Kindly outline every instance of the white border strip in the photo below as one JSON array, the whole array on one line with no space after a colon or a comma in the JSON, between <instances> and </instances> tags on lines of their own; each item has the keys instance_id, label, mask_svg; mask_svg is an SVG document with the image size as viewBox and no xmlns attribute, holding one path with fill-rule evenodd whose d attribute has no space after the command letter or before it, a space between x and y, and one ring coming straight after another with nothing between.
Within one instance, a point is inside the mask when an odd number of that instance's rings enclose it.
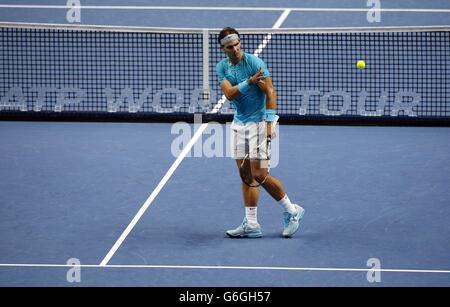
<instances>
[{"instance_id":1,"label":"white border strip","mask_svg":"<svg viewBox=\"0 0 450 307\"><path fill-rule=\"evenodd\" d=\"M429 13L449 13L450 9L435 9L413 8L383 8L379 9L367 7L365 8L311 8L303 7L293 8L271 7L229 7L211 6L207 7L203 6L102 6L86 5L78 6L56 5L23 5L1 4L0 8L21 9L72 9L95 10L204 10L233 11L283 11L287 10L303 12L366 12L369 10L383 12L406 12Z\"/></svg>"},{"instance_id":2,"label":"white border strip","mask_svg":"<svg viewBox=\"0 0 450 307\"><path fill-rule=\"evenodd\" d=\"M223 266L217 265L213 266L203 265L202 266L196 265L100 265L90 265L50 264L0 264L0 268L72 268L76 267L83 268L106 268L129 269L193 269L197 270L204 269L231 270L264 270L287 271L322 271L355 272L385 272L408 273L431 273L450 274L450 270L426 269L382 269L360 268L338 268L296 267L287 267L241 266Z\"/></svg>"},{"instance_id":3,"label":"white border strip","mask_svg":"<svg viewBox=\"0 0 450 307\"><path fill-rule=\"evenodd\" d=\"M215 28L203 29L205 28L178 28L156 27L117 26L101 25L56 24L46 23L2 22L0 22L0 28L15 28L38 29L54 29L88 31L101 31L124 32L164 33L190 33L203 34L205 30L212 34L218 34L221 29ZM342 33L346 32L350 33L369 32L419 32L442 31L450 31L450 25L431 25L427 26L412 26L358 27L331 27L309 28L239 28L239 33L244 34L295 34L320 33L324 32L331 33Z\"/></svg>"},{"instance_id":4,"label":"white border strip","mask_svg":"<svg viewBox=\"0 0 450 307\"><path fill-rule=\"evenodd\" d=\"M119 248L128 235L133 229L142 216L154 200L170 178L182 161L190 151L193 146L208 126L208 122L200 126L195 133L192 139L188 143L172 165L155 189L148 198L142 206L136 215L127 227L102 261L101 260L100 266L106 266ZM279 27L289 14L290 13L285 11L278 19L274 26ZM225 96L223 95L214 108L212 113L216 113L219 111L225 100Z\"/></svg>"}]
</instances>

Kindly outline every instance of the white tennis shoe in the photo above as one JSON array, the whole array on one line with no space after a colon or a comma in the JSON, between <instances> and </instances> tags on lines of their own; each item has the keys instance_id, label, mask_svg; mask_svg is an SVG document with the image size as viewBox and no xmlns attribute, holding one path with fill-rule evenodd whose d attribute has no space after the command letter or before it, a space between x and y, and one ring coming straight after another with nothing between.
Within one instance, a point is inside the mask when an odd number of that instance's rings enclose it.
<instances>
[{"instance_id":1,"label":"white tennis shoe","mask_svg":"<svg viewBox=\"0 0 450 307\"><path fill-rule=\"evenodd\" d=\"M288 212L284 211L284 229L282 235L287 238L291 237L292 236L296 233L299 227L300 220L303 218L305 211L303 208L298 205L294 204L295 207L297 211L297 213L293 215Z\"/></svg>"},{"instance_id":2,"label":"white tennis shoe","mask_svg":"<svg viewBox=\"0 0 450 307\"><path fill-rule=\"evenodd\" d=\"M262 237L262 234L260 225L253 226L253 225L250 227L246 218L245 217L242 223L242 224L235 229L226 231L226 233L229 237L236 238L258 238Z\"/></svg>"}]
</instances>

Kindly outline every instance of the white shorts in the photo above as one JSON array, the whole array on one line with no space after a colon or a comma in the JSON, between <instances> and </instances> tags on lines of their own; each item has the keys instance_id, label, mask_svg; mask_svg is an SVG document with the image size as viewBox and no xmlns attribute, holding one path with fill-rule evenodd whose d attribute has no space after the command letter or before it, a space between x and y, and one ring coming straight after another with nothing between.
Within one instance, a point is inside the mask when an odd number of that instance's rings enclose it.
<instances>
[{"instance_id":1,"label":"white shorts","mask_svg":"<svg viewBox=\"0 0 450 307\"><path fill-rule=\"evenodd\" d=\"M248 153L250 159L261 160L269 160L269 153L267 147L266 123L265 121L242 124L236 123L233 121L231 125L231 155L232 159L243 159Z\"/></svg>"}]
</instances>

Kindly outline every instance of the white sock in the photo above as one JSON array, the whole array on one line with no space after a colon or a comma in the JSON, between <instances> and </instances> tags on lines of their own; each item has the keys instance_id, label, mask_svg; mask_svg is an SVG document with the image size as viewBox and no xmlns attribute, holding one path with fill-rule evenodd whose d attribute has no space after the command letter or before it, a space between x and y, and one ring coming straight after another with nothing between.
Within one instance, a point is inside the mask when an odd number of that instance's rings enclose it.
<instances>
[{"instance_id":1,"label":"white sock","mask_svg":"<svg viewBox=\"0 0 450 307\"><path fill-rule=\"evenodd\" d=\"M258 226L257 215L257 207L245 207L245 212L247 221L249 226Z\"/></svg>"},{"instance_id":2,"label":"white sock","mask_svg":"<svg viewBox=\"0 0 450 307\"><path fill-rule=\"evenodd\" d=\"M293 214L297 213L295 206L293 205L287 195L287 193L279 202L279 203L288 213Z\"/></svg>"}]
</instances>

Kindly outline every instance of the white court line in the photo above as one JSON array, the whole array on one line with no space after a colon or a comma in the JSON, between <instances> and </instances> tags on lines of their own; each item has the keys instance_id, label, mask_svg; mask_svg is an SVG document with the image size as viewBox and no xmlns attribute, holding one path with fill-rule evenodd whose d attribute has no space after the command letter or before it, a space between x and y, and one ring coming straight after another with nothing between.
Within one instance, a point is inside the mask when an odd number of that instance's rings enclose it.
<instances>
[{"instance_id":1,"label":"white court line","mask_svg":"<svg viewBox=\"0 0 450 307\"><path fill-rule=\"evenodd\" d=\"M132 230L145 212L154 200L170 178L182 161L190 151L193 146L204 131L207 127L209 123L205 123L200 126L192 138L185 147L172 165L154 190L142 206L136 215L124 231L105 257L101 262L100 265L103 266L107 265L116 252L128 235ZM290 12L289 10L286 10L277 20L273 27L274 28L279 28L284 21L288 16ZM212 113L217 113L225 101L225 96L223 95L214 108Z\"/></svg>"},{"instance_id":2,"label":"white court line","mask_svg":"<svg viewBox=\"0 0 450 307\"><path fill-rule=\"evenodd\" d=\"M23 5L1 4L0 8L34 9L77 9L90 10L88 9L97 10L204 10L237 11L283 11L287 10L305 12L366 12L370 9L371 11L388 12L407 12L430 13L446 13L450 12L450 9L434 9L412 8L382 8L378 9L369 7L363 8L292 8L270 7L218 7L186 6L100 6L86 5L78 6L56 5Z\"/></svg>"},{"instance_id":3,"label":"white court line","mask_svg":"<svg viewBox=\"0 0 450 307\"><path fill-rule=\"evenodd\" d=\"M185 157L190 151L192 147L196 142L206 128L208 124L202 124L196 132L193 137L186 146L161 180L155 189L148 198L142 206L136 215L124 231L108 253L102 261L100 265L105 266L110 260L137 223L165 185L182 161Z\"/></svg>"},{"instance_id":4,"label":"white court line","mask_svg":"<svg viewBox=\"0 0 450 307\"><path fill-rule=\"evenodd\" d=\"M212 266L202 265L204 266L192 265L89 265L51 264L0 264L0 268L72 268L76 267L83 268L100 268L123 269L193 269L197 270L204 269L231 270L263 270L286 271L324 271L347 272L382 272L405 273L429 273L450 274L450 270L424 269L383 269L361 268L338 268L296 267L287 267L241 266L222 266L218 265Z\"/></svg>"}]
</instances>

